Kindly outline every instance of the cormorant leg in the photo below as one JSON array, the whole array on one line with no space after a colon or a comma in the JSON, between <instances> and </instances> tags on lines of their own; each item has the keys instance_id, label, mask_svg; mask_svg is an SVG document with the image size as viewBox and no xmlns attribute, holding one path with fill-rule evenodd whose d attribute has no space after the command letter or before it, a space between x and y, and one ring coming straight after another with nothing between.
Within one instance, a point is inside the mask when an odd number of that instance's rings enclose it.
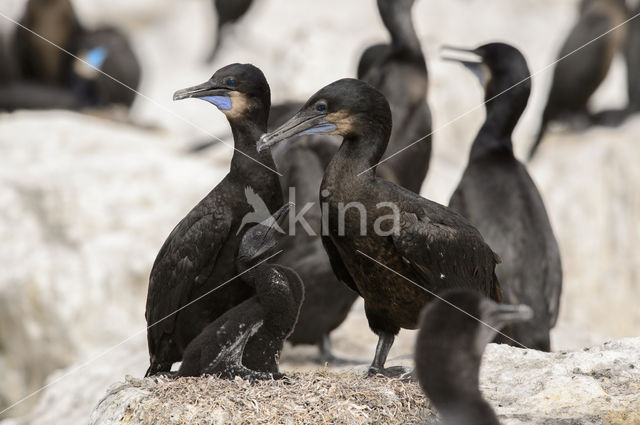
<instances>
[{"instance_id":1,"label":"cormorant leg","mask_svg":"<svg viewBox=\"0 0 640 425\"><path fill-rule=\"evenodd\" d=\"M379 339L373 361L367 373L367 377L371 377L380 374L390 378L410 379L413 373L411 369L401 366L396 366L388 368L384 368L384 365L391 347L395 339L393 334L381 331L379 335Z\"/></svg>"},{"instance_id":2,"label":"cormorant leg","mask_svg":"<svg viewBox=\"0 0 640 425\"><path fill-rule=\"evenodd\" d=\"M395 337L393 334L382 331L379 334L379 340L376 349L374 358L368 372L368 376L374 376L378 373L382 373L389 351L393 344Z\"/></svg>"}]
</instances>

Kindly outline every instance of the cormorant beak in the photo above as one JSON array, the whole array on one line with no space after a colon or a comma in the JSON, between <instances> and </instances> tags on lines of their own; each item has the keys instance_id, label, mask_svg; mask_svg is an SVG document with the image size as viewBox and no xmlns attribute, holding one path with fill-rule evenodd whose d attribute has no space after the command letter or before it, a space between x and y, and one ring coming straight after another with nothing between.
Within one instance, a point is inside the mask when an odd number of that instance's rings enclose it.
<instances>
[{"instance_id":1,"label":"cormorant beak","mask_svg":"<svg viewBox=\"0 0 640 425\"><path fill-rule=\"evenodd\" d=\"M274 250L289 234L285 231L290 210L294 208L294 203L287 202L271 216L246 232L258 231L258 230L262 231L262 236L259 240L259 247L251 257L251 260L255 260L260 258Z\"/></svg>"},{"instance_id":2,"label":"cormorant beak","mask_svg":"<svg viewBox=\"0 0 640 425\"><path fill-rule=\"evenodd\" d=\"M533 310L528 305L497 304L496 302L492 307L488 313L488 317L487 318L490 323L495 326L502 326L508 323L526 321L531 320L534 316Z\"/></svg>"},{"instance_id":3,"label":"cormorant beak","mask_svg":"<svg viewBox=\"0 0 640 425\"><path fill-rule=\"evenodd\" d=\"M491 76L489 68L484 64L483 59L475 50L454 47L445 45L441 47L441 56L443 60L458 62L462 64L472 72L478 79L483 88L485 87Z\"/></svg>"},{"instance_id":4,"label":"cormorant beak","mask_svg":"<svg viewBox=\"0 0 640 425\"><path fill-rule=\"evenodd\" d=\"M256 144L257 149L259 152L266 148L271 146L283 140L291 138L295 136L300 136L308 134L329 134L336 130L337 126L326 119L326 112L321 112L301 110L285 123L273 131L262 135L260 139Z\"/></svg>"},{"instance_id":5,"label":"cormorant beak","mask_svg":"<svg viewBox=\"0 0 640 425\"><path fill-rule=\"evenodd\" d=\"M232 90L215 86L211 81L207 81L207 82L191 87L179 90L174 93L173 98L174 101L188 98L199 98L211 103L222 110L230 110L232 107L231 99L229 95Z\"/></svg>"}]
</instances>

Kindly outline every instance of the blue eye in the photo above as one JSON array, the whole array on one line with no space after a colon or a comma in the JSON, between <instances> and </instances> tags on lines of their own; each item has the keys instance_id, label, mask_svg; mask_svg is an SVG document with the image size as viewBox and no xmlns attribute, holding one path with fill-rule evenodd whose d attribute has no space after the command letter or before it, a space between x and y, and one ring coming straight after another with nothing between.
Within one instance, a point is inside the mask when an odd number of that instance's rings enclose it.
<instances>
[{"instance_id":1,"label":"blue eye","mask_svg":"<svg viewBox=\"0 0 640 425\"><path fill-rule=\"evenodd\" d=\"M326 110L326 105L324 104L319 104L316 106L316 110L321 112Z\"/></svg>"},{"instance_id":2,"label":"blue eye","mask_svg":"<svg viewBox=\"0 0 640 425\"><path fill-rule=\"evenodd\" d=\"M233 78L227 78L225 82L228 86L232 86L232 87L236 85L236 80Z\"/></svg>"}]
</instances>

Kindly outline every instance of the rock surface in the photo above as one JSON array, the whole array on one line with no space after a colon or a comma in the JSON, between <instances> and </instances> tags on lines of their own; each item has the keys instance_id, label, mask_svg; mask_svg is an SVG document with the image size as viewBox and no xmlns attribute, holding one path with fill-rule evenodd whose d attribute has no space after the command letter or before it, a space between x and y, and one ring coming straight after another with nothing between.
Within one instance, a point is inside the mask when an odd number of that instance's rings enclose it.
<instances>
[{"instance_id":1,"label":"rock surface","mask_svg":"<svg viewBox=\"0 0 640 425\"><path fill-rule=\"evenodd\" d=\"M174 380L129 378L112 386L91 415L90 425L160 424L183 423L215 424L236 423L273 423L302 424L326 421L348 424L373 423L435 423L434 412L416 384L378 378L366 380L361 372L340 374L317 371L293 374L288 383L274 382L261 383L253 386L242 380L226 381L209 377ZM539 424L640 424L640 338L612 341L601 346L574 352L544 353L501 345L490 344L485 353L481 374L481 389L504 425Z\"/></svg>"}]
</instances>

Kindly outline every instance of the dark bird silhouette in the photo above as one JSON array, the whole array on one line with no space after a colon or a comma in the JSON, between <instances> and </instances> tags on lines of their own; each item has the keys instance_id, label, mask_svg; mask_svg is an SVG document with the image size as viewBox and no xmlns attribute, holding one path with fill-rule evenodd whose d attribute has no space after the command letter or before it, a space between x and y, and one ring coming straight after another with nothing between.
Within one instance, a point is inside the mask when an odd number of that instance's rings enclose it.
<instances>
[{"instance_id":1,"label":"dark bird silhouette","mask_svg":"<svg viewBox=\"0 0 640 425\"><path fill-rule=\"evenodd\" d=\"M82 108L82 102L71 91L61 87L45 83L31 82L20 80L14 55L10 53L4 37L0 34L0 111L12 111L20 109L65 109L76 110Z\"/></svg>"},{"instance_id":2,"label":"dark bird silhouette","mask_svg":"<svg viewBox=\"0 0 640 425\"><path fill-rule=\"evenodd\" d=\"M251 380L279 378L283 377L278 368L278 360L285 339L293 330L303 298L304 289L302 282L294 270L280 265L267 262L280 241L288 235L280 230L280 226L286 218L291 205L286 204L265 221L252 227L245 232L238 252L237 267L242 274L241 279L255 290L255 295L229 310L205 328L186 348L178 376L197 376L207 373L230 379L236 376Z\"/></svg>"},{"instance_id":3,"label":"dark bird silhouette","mask_svg":"<svg viewBox=\"0 0 640 425\"><path fill-rule=\"evenodd\" d=\"M305 297L295 329L288 339L293 345L302 344L317 345L320 353L318 360L322 365L326 362L334 365L348 362L334 356L331 350L330 333L345 320L358 295L339 281L332 269L327 254L322 246L321 231L321 209L318 198L319 191L325 168L338 150L339 144L333 137L305 135L295 143L285 142L276 146L273 151L274 159L282 175L281 184L284 192L283 196L296 204L296 214L302 216L303 221L296 221L295 235L283 242L283 252L278 260L279 263L295 269L301 277L305 287ZM299 109L299 105L292 113Z\"/></svg>"},{"instance_id":4,"label":"dark bird silhouette","mask_svg":"<svg viewBox=\"0 0 640 425\"><path fill-rule=\"evenodd\" d=\"M377 0L381 18L391 37L391 43L387 45L380 44L369 47L362 55L358 69L358 78L377 88L387 99L390 105L394 124L390 140L383 158L390 158L378 166L379 176L392 181L418 194L428 171L431 149L431 135L432 123L430 110L426 101L428 85L428 74L424 55L412 22L411 10L415 0ZM425 138L409 148L408 146L422 138ZM395 154L403 149L401 153Z\"/></svg>"},{"instance_id":5,"label":"dark bird silhouette","mask_svg":"<svg viewBox=\"0 0 640 425\"><path fill-rule=\"evenodd\" d=\"M343 136L341 147L326 169L321 186L320 199L327 207L323 211L323 243L334 271L340 279L364 298L366 315L371 329L380 337L369 374L381 373L395 376L399 371L383 369L387 354L400 328L416 329L420 309L434 298L428 291L437 292L450 288L470 288L500 300L500 287L494 271L498 258L484 242L479 232L462 216L446 207L426 199L398 185L376 177L375 168L386 148L391 132L391 112L385 97L369 84L356 79L341 79L325 87L312 96L297 114L276 130L261 137L258 143L258 150L300 134L330 134Z\"/></svg>"},{"instance_id":6,"label":"dark bird silhouette","mask_svg":"<svg viewBox=\"0 0 640 425\"><path fill-rule=\"evenodd\" d=\"M580 17L570 32L559 53L547 102L544 110L540 129L529 153L529 158L532 158L543 138L549 124L554 121L568 122L575 127L587 127L591 121L587 105L588 101L607 75L615 54L622 48L626 30L624 26L617 29L600 38L599 37L625 21L627 14L625 0L583 0L580 6Z\"/></svg>"},{"instance_id":7,"label":"dark bird silhouette","mask_svg":"<svg viewBox=\"0 0 640 425\"><path fill-rule=\"evenodd\" d=\"M479 371L482 355L486 346L494 337L499 329L508 323L529 320L532 316L532 310L526 305L497 304L475 292L457 290L444 293L442 299L436 300L426 307L421 315L420 326L415 348L415 370L420 385L440 414L443 425L493 425L500 424L494 412L479 390Z\"/></svg>"},{"instance_id":8,"label":"dark bird silhouette","mask_svg":"<svg viewBox=\"0 0 640 425\"><path fill-rule=\"evenodd\" d=\"M272 212L283 204L278 175L272 170L275 166L269 152L256 153L255 140L266 131L270 99L269 86L262 72L251 64L233 64L221 68L204 84L175 92L174 99L199 98L214 104L226 115L233 133L235 150L228 175L178 223L162 246L151 271L145 316L148 324L148 343L151 363L147 375L170 370L172 363L181 360L184 349L206 326L232 307L237 305L254 294L254 289L237 278L236 256L244 231L238 232L242 218L253 210L245 199L245 188L250 186ZM201 299L193 301L219 287L214 292Z\"/></svg>"},{"instance_id":9,"label":"dark bird silhouette","mask_svg":"<svg viewBox=\"0 0 640 425\"><path fill-rule=\"evenodd\" d=\"M212 62L219 50L225 29L230 25L234 23L244 15L249 9L253 2L253 0L214 0L213 4L217 14L217 29L214 46L208 57L208 62Z\"/></svg>"},{"instance_id":10,"label":"dark bird silhouette","mask_svg":"<svg viewBox=\"0 0 640 425\"><path fill-rule=\"evenodd\" d=\"M562 270L559 249L549 221L543 201L525 166L516 159L513 153L512 133L527 104L531 89L528 66L524 57L515 47L502 43L490 43L472 50L451 49L466 54L467 59L460 61L481 79L481 85L485 88L486 118L473 143L467 167L448 205L468 218L503 261L496 268L505 302L526 304L534 309L535 320L509 326L507 334L526 347L550 351L549 331L557 321L562 283Z\"/></svg>"},{"instance_id":11,"label":"dark bird silhouette","mask_svg":"<svg viewBox=\"0 0 640 425\"><path fill-rule=\"evenodd\" d=\"M116 29L107 27L90 30L81 25L69 0L29 0L20 23L37 34L21 28L16 28L11 45L11 51L15 58L17 75L15 83L27 88L22 96L35 95L34 99L22 102L32 109L42 97L42 108L47 108L52 102L48 100L57 91L46 91L40 96L34 93L33 87L49 87L67 91L59 105L64 108L64 98L75 98L72 109L83 107L100 107L117 104L129 107L135 98L135 91L140 83L141 73L139 62L126 36ZM119 81L119 83L84 64L82 60L88 63ZM79 60L64 52L60 48L83 59ZM131 88L123 87L121 82Z\"/></svg>"},{"instance_id":12,"label":"dark bird silhouette","mask_svg":"<svg viewBox=\"0 0 640 425\"><path fill-rule=\"evenodd\" d=\"M635 113L640 111L640 17L637 17L628 23L628 33L625 48L625 58L627 66L627 79L628 101L628 107L629 113ZM640 3L628 14L632 17L640 14Z\"/></svg>"}]
</instances>

